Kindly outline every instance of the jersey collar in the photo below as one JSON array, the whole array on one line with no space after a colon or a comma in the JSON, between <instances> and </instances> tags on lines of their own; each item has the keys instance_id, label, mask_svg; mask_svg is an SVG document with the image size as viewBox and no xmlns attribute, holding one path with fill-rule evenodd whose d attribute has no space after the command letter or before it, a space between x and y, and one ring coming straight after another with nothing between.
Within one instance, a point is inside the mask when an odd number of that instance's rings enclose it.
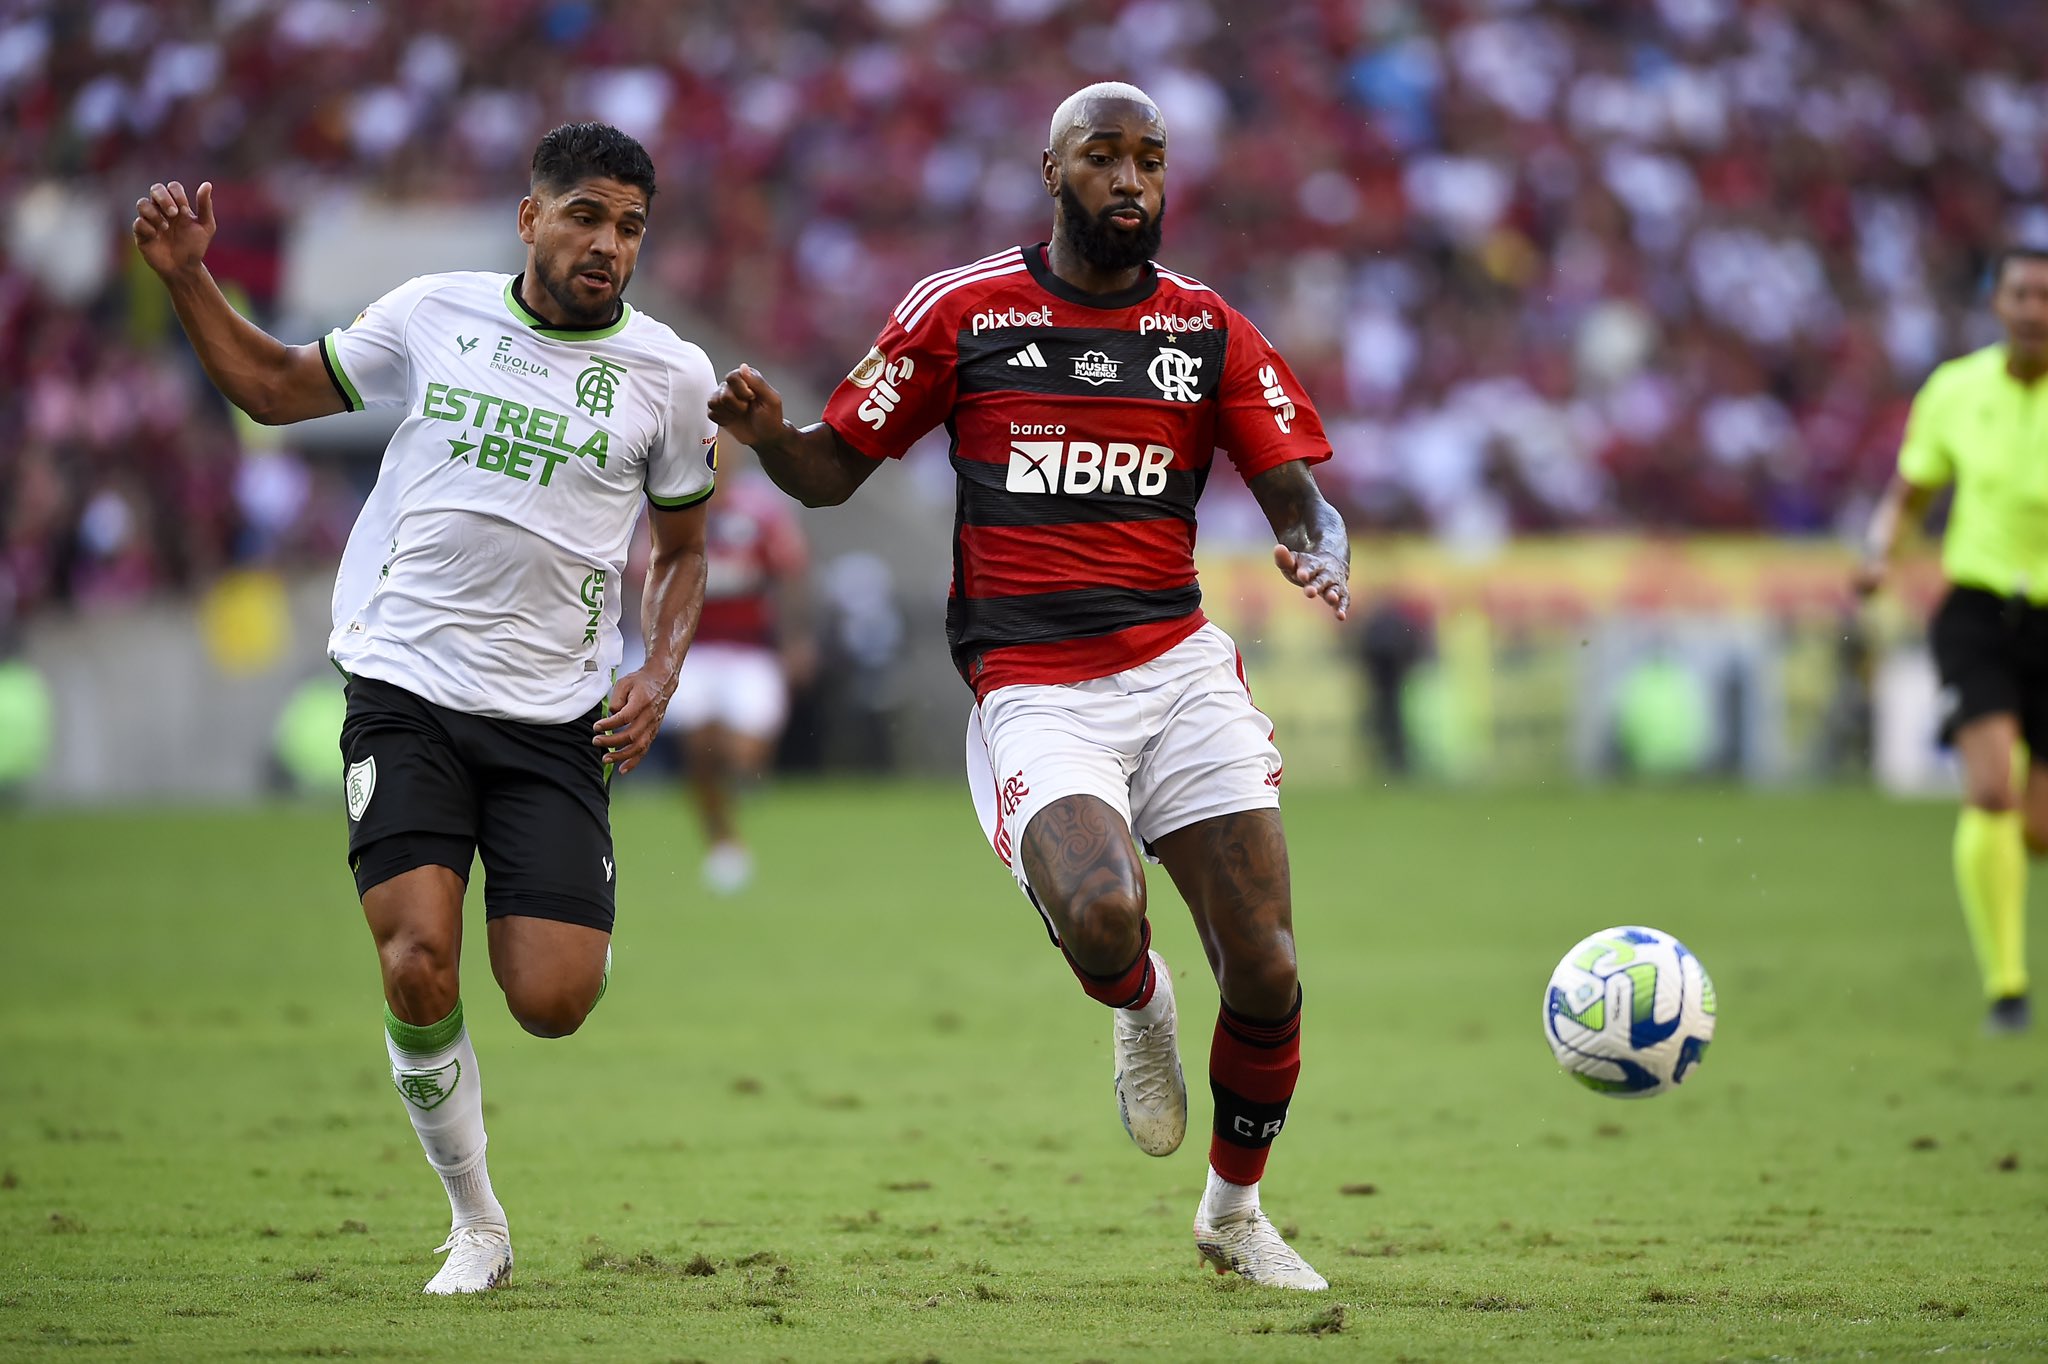
<instances>
[{"instance_id":1,"label":"jersey collar","mask_svg":"<svg viewBox=\"0 0 2048 1364\"><path fill-rule=\"evenodd\" d=\"M615 335L624 329L632 314L631 305L620 299L620 310L614 322L598 328L578 329L553 327L527 307L519 297L519 289L523 279L523 272L509 279L503 289L503 300L508 310L517 321L542 337L571 342L585 342L599 340Z\"/></svg>"},{"instance_id":2,"label":"jersey collar","mask_svg":"<svg viewBox=\"0 0 2048 1364\"><path fill-rule=\"evenodd\" d=\"M1107 294L1089 293L1076 288L1056 275L1047 264L1047 241L1021 248L1028 271L1041 288L1066 302L1107 311L1121 310L1144 302L1156 292L1159 282L1155 264L1149 261L1144 264L1138 282L1127 289Z\"/></svg>"}]
</instances>

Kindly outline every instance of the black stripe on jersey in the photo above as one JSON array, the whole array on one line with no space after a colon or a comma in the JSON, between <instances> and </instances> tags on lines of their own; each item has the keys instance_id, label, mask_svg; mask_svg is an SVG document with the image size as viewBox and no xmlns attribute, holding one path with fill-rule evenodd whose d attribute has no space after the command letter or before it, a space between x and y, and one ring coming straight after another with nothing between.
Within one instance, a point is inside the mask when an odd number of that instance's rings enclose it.
<instances>
[{"instance_id":1,"label":"black stripe on jersey","mask_svg":"<svg viewBox=\"0 0 2048 1364\"><path fill-rule=\"evenodd\" d=\"M959 478L958 514L962 525L1008 527L1096 522L1124 522L1176 518L1192 524L1196 521L1196 506L1206 481L1208 469L1165 469L1166 487L1157 495L1034 493L1008 490L1008 467L966 459L955 454L951 461Z\"/></svg>"},{"instance_id":2,"label":"black stripe on jersey","mask_svg":"<svg viewBox=\"0 0 2048 1364\"><path fill-rule=\"evenodd\" d=\"M351 412L360 410L355 402L351 399L349 390L337 372L334 360L330 353L331 335L322 337L316 344L324 368L331 385L344 404L344 412Z\"/></svg>"},{"instance_id":3,"label":"black stripe on jersey","mask_svg":"<svg viewBox=\"0 0 2048 1364\"><path fill-rule=\"evenodd\" d=\"M947 631L955 660L970 660L996 648L1101 636L1152 622L1184 618L1198 610L1202 601L1199 586L1191 583L1185 587L1159 590L1098 587L998 598L948 598Z\"/></svg>"},{"instance_id":4,"label":"black stripe on jersey","mask_svg":"<svg viewBox=\"0 0 2048 1364\"><path fill-rule=\"evenodd\" d=\"M964 329L958 335L957 385L960 393L1008 391L1073 397L1199 402L1215 396L1220 386L1227 345L1227 329L1220 326L1186 334L1090 328L997 328L975 335ZM1180 351L1187 359L1159 360L1162 351Z\"/></svg>"}]
</instances>

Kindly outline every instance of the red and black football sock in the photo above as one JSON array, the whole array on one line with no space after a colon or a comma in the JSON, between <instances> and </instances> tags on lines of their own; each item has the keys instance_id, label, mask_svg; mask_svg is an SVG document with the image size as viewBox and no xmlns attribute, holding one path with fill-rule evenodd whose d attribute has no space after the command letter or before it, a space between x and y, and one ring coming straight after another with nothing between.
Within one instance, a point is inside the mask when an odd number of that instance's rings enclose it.
<instances>
[{"instance_id":1,"label":"red and black football sock","mask_svg":"<svg viewBox=\"0 0 2048 1364\"><path fill-rule=\"evenodd\" d=\"M1214 1123L1209 1162L1216 1173L1231 1184L1252 1185L1261 1179L1271 1144L1282 1129L1300 1070L1300 1026L1301 994L1298 987L1295 1004L1285 1017L1275 1020L1250 1019L1221 1004L1210 1056L1210 1082L1214 1103Z\"/></svg>"},{"instance_id":2,"label":"red and black football sock","mask_svg":"<svg viewBox=\"0 0 2048 1364\"><path fill-rule=\"evenodd\" d=\"M1156 984L1150 956L1151 931L1148 920L1141 920L1141 943L1134 961L1127 967L1112 975L1099 977L1084 970L1062 944L1062 952L1085 992L1092 998L1112 1008L1123 1009L1141 1008L1151 1000Z\"/></svg>"}]
</instances>

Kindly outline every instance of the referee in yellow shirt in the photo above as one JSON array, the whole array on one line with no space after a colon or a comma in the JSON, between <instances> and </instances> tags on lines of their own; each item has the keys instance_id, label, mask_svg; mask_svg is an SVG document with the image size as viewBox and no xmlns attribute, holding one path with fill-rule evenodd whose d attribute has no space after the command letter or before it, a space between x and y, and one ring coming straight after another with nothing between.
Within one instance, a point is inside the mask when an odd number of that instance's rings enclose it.
<instances>
[{"instance_id":1,"label":"referee in yellow shirt","mask_svg":"<svg viewBox=\"0 0 2048 1364\"><path fill-rule=\"evenodd\" d=\"M2019 1033L2030 1025L2024 936L2027 856L2048 854L2048 249L2026 248L2006 252L1999 262L1992 305L2006 340L1938 366L1914 400L1895 477L1874 514L1856 586L1866 593L1879 586L1904 524L1919 525L1940 488L1956 487L1941 558L1950 589L1932 620L1929 637L1942 684L1943 736L1957 747L1964 774L1964 804L1953 841L1956 883L1991 1007L1985 1026L1990 1033ZM2014 757L2021 742L2030 756L2024 781L2017 778Z\"/></svg>"}]
</instances>

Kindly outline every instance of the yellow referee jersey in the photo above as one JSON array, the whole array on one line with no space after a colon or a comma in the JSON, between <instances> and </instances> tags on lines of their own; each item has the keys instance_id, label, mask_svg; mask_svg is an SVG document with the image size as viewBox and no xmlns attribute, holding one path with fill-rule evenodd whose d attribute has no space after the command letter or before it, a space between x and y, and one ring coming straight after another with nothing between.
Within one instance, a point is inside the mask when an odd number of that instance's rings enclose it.
<instances>
[{"instance_id":1,"label":"yellow referee jersey","mask_svg":"<svg viewBox=\"0 0 2048 1364\"><path fill-rule=\"evenodd\" d=\"M1950 361L1936 368L1914 399L1899 460L1900 477L1919 488L1936 489L1954 482L1956 489L1943 547L1944 575L1953 583L2048 603L2048 377L2026 386L2009 375L2006 348L2000 343Z\"/></svg>"}]
</instances>

